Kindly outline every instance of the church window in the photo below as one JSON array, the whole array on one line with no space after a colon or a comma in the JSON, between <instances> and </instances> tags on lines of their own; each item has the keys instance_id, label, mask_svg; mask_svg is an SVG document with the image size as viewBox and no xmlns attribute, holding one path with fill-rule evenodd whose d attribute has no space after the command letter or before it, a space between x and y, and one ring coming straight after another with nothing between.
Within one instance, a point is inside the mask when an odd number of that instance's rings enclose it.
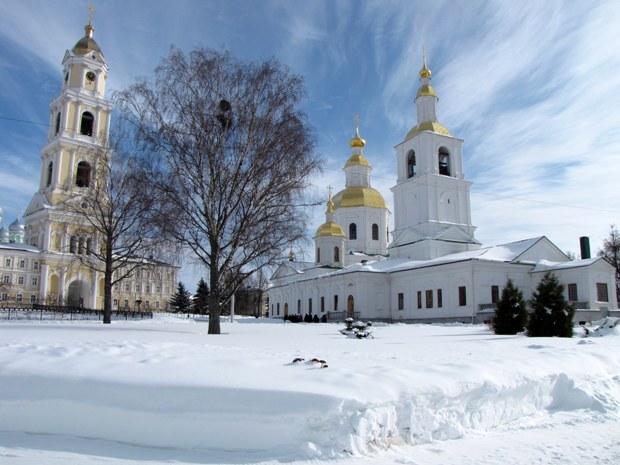
<instances>
[{"instance_id":1,"label":"church window","mask_svg":"<svg viewBox=\"0 0 620 465\"><path fill-rule=\"evenodd\" d=\"M82 135L91 136L93 135L94 116L89 112L84 112L82 115L80 128L80 132Z\"/></svg>"},{"instance_id":2,"label":"church window","mask_svg":"<svg viewBox=\"0 0 620 465\"><path fill-rule=\"evenodd\" d=\"M53 172L53 163L51 160L48 165L47 181L46 185L49 186L50 186L52 182Z\"/></svg>"},{"instance_id":3,"label":"church window","mask_svg":"<svg viewBox=\"0 0 620 465\"><path fill-rule=\"evenodd\" d=\"M31 285L33 286L37 286L38 284L38 277L32 277L31 281Z\"/></svg>"},{"instance_id":4,"label":"church window","mask_svg":"<svg viewBox=\"0 0 620 465\"><path fill-rule=\"evenodd\" d=\"M339 262L340 260L339 251L339 247L334 247L334 262Z\"/></svg>"},{"instance_id":5,"label":"church window","mask_svg":"<svg viewBox=\"0 0 620 465\"><path fill-rule=\"evenodd\" d=\"M596 284L597 294L597 301L602 302L609 302L608 296L608 292L607 283L598 283Z\"/></svg>"},{"instance_id":6,"label":"church window","mask_svg":"<svg viewBox=\"0 0 620 465\"><path fill-rule=\"evenodd\" d=\"M33 268L34 270L38 270L39 268L39 263L40 262L37 261L33 262Z\"/></svg>"},{"instance_id":7,"label":"church window","mask_svg":"<svg viewBox=\"0 0 620 465\"><path fill-rule=\"evenodd\" d=\"M86 241L86 254L89 255L91 254L92 246L92 239L90 238L89 237Z\"/></svg>"},{"instance_id":8,"label":"church window","mask_svg":"<svg viewBox=\"0 0 620 465\"><path fill-rule=\"evenodd\" d=\"M155 302L155 307L158 308L160 307L160 302L158 301Z\"/></svg>"},{"instance_id":9,"label":"church window","mask_svg":"<svg viewBox=\"0 0 620 465\"><path fill-rule=\"evenodd\" d=\"M16 294L16 301L18 302L22 302L22 294Z\"/></svg>"},{"instance_id":10,"label":"church window","mask_svg":"<svg viewBox=\"0 0 620 465\"><path fill-rule=\"evenodd\" d=\"M325 310L325 298L322 296L320 299L320 306L321 312L324 312Z\"/></svg>"},{"instance_id":11,"label":"church window","mask_svg":"<svg viewBox=\"0 0 620 465\"><path fill-rule=\"evenodd\" d=\"M23 285L25 281L25 280L24 276L19 276L18 279L18 283L19 285Z\"/></svg>"},{"instance_id":12,"label":"church window","mask_svg":"<svg viewBox=\"0 0 620 465\"><path fill-rule=\"evenodd\" d=\"M129 301L130 300L126 299L124 301L124 308L129 308Z\"/></svg>"},{"instance_id":13,"label":"church window","mask_svg":"<svg viewBox=\"0 0 620 465\"><path fill-rule=\"evenodd\" d=\"M280 303L277 303L277 307L276 305L277 310L277 314L279 317L280 313Z\"/></svg>"},{"instance_id":14,"label":"church window","mask_svg":"<svg viewBox=\"0 0 620 465\"><path fill-rule=\"evenodd\" d=\"M308 313L311 314L312 314L312 298L309 298L308 301Z\"/></svg>"},{"instance_id":15,"label":"church window","mask_svg":"<svg viewBox=\"0 0 620 465\"><path fill-rule=\"evenodd\" d=\"M372 240L379 240L379 228L377 224L376 223L372 225Z\"/></svg>"},{"instance_id":16,"label":"church window","mask_svg":"<svg viewBox=\"0 0 620 465\"><path fill-rule=\"evenodd\" d=\"M85 238L81 237L79 238L78 247L78 254L82 255L83 253L84 255L85 243Z\"/></svg>"},{"instance_id":17,"label":"church window","mask_svg":"<svg viewBox=\"0 0 620 465\"><path fill-rule=\"evenodd\" d=\"M19 263L19 267L21 268L25 268L25 260L21 259Z\"/></svg>"},{"instance_id":18,"label":"church window","mask_svg":"<svg viewBox=\"0 0 620 465\"><path fill-rule=\"evenodd\" d=\"M5 261L5 265L6 267L10 267L11 265L11 259L9 258L8 257Z\"/></svg>"},{"instance_id":19,"label":"church window","mask_svg":"<svg viewBox=\"0 0 620 465\"><path fill-rule=\"evenodd\" d=\"M355 223L351 223L349 226L349 239L352 240L356 240L357 238L357 227Z\"/></svg>"},{"instance_id":20,"label":"church window","mask_svg":"<svg viewBox=\"0 0 620 465\"><path fill-rule=\"evenodd\" d=\"M572 302L574 302L578 301L578 297L577 284L575 283L571 283L573 284L568 284L567 288L568 292L568 300Z\"/></svg>"},{"instance_id":21,"label":"church window","mask_svg":"<svg viewBox=\"0 0 620 465\"><path fill-rule=\"evenodd\" d=\"M412 178L416 173L416 162L415 153L412 149L408 152L407 159L407 178Z\"/></svg>"},{"instance_id":22,"label":"church window","mask_svg":"<svg viewBox=\"0 0 620 465\"><path fill-rule=\"evenodd\" d=\"M422 293L421 291L417 291L417 308L420 309L422 308Z\"/></svg>"},{"instance_id":23,"label":"church window","mask_svg":"<svg viewBox=\"0 0 620 465\"><path fill-rule=\"evenodd\" d=\"M443 306L442 291L442 289L437 289L437 307L440 308Z\"/></svg>"},{"instance_id":24,"label":"church window","mask_svg":"<svg viewBox=\"0 0 620 465\"><path fill-rule=\"evenodd\" d=\"M320 249L321 248L317 247L316 252L316 261L318 264L321 260L320 253Z\"/></svg>"},{"instance_id":25,"label":"church window","mask_svg":"<svg viewBox=\"0 0 620 465\"><path fill-rule=\"evenodd\" d=\"M141 293L141 284L136 284L135 286L135 290L137 293Z\"/></svg>"},{"instance_id":26,"label":"church window","mask_svg":"<svg viewBox=\"0 0 620 465\"><path fill-rule=\"evenodd\" d=\"M334 295L334 311L337 311L338 309L338 295Z\"/></svg>"},{"instance_id":27,"label":"church window","mask_svg":"<svg viewBox=\"0 0 620 465\"><path fill-rule=\"evenodd\" d=\"M79 187L89 187L90 181L90 177L91 167L89 163L85 161L79 162L77 167L76 184Z\"/></svg>"},{"instance_id":28,"label":"church window","mask_svg":"<svg viewBox=\"0 0 620 465\"><path fill-rule=\"evenodd\" d=\"M298 299L297 302L297 313L300 314L301 314L301 299Z\"/></svg>"},{"instance_id":29,"label":"church window","mask_svg":"<svg viewBox=\"0 0 620 465\"><path fill-rule=\"evenodd\" d=\"M404 310L404 293L398 293L398 310Z\"/></svg>"},{"instance_id":30,"label":"church window","mask_svg":"<svg viewBox=\"0 0 620 465\"><path fill-rule=\"evenodd\" d=\"M433 308L433 291L431 290L426 290L426 308Z\"/></svg>"},{"instance_id":31,"label":"church window","mask_svg":"<svg viewBox=\"0 0 620 465\"><path fill-rule=\"evenodd\" d=\"M75 236L71 236L70 241L70 248L69 252L72 253L76 253L77 248L77 244L78 238Z\"/></svg>"},{"instance_id":32,"label":"church window","mask_svg":"<svg viewBox=\"0 0 620 465\"><path fill-rule=\"evenodd\" d=\"M61 114L59 111L57 114L55 128L55 134L58 134L60 129L61 118Z\"/></svg>"},{"instance_id":33,"label":"church window","mask_svg":"<svg viewBox=\"0 0 620 465\"><path fill-rule=\"evenodd\" d=\"M491 287L491 303L496 304L499 300L499 286L495 285L494 285L492 286Z\"/></svg>"},{"instance_id":34,"label":"church window","mask_svg":"<svg viewBox=\"0 0 620 465\"><path fill-rule=\"evenodd\" d=\"M460 286L458 289L459 302L459 306L465 306L467 305L466 292L466 287L464 286Z\"/></svg>"},{"instance_id":35,"label":"church window","mask_svg":"<svg viewBox=\"0 0 620 465\"><path fill-rule=\"evenodd\" d=\"M8 299L8 295L7 293L3 293L0 297L0 300L3 301L7 301Z\"/></svg>"},{"instance_id":36,"label":"church window","mask_svg":"<svg viewBox=\"0 0 620 465\"><path fill-rule=\"evenodd\" d=\"M8 275L4 275L3 278L3 284L9 284L11 283L10 276Z\"/></svg>"},{"instance_id":37,"label":"church window","mask_svg":"<svg viewBox=\"0 0 620 465\"><path fill-rule=\"evenodd\" d=\"M125 286L125 292L129 292L130 290L130 283L126 282L124 288Z\"/></svg>"},{"instance_id":38,"label":"church window","mask_svg":"<svg viewBox=\"0 0 620 465\"><path fill-rule=\"evenodd\" d=\"M30 303L36 303L36 294L31 294L30 297Z\"/></svg>"},{"instance_id":39,"label":"church window","mask_svg":"<svg viewBox=\"0 0 620 465\"><path fill-rule=\"evenodd\" d=\"M442 147L438 151L439 173L441 175L450 176L450 164L449 153L446 148Z\"/></svg>"}]
</instances>

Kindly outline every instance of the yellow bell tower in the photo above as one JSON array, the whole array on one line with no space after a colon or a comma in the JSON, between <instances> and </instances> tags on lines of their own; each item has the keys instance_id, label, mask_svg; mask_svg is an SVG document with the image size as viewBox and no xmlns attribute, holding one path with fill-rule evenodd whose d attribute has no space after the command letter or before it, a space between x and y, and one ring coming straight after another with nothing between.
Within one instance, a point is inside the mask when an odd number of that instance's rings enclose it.
<instances>
[{"instance_id":1,"label":"yellow bell tower","mask_svg":"<svg viewBox=\"0 0 620 465\"><path fill-rule=\"evenodd\" d=\"M67 209L67 201L84 195L99 182L100 165L107 157L102 156L109 150L108 139L112 105L105 97L105 89L108 67L101 49L93 38L92 14L94 9L89 7L90 13L84 36L80 38L72 49L66 51L62 63L63 68L61 93L50 104L50 122L47 142L41 151L41 167L39 188L32 199L24 216L26 227L25 242L38 247L42 250L40 301L64 303L94 308L97 304L99 278L96 273L83 266L76 255L87 254L97 243L97 239L84 219Z\"/></svg>"}]
</instances>

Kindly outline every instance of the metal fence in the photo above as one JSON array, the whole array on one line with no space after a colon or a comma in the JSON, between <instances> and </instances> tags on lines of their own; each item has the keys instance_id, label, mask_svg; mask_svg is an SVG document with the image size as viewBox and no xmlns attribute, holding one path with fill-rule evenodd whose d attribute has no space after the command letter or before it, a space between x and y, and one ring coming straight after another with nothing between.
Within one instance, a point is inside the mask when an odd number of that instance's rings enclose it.
<instances>
[{"instance_id":1,"label":"metal fence","mask_svg":"<svg viewBox=\"0 0 620 465\"><path fill-rule=\"evenodd\" d=\"M11 320L66 320L70 321L77 320L103 320L103 310L83 308L79 307L52 305L28 304L11 304L9 305L0 305L0 319ZM112 313L112 320L129 320L152 319L154 313L148 312L114 310Z\"/></svg>"}]
</instances>

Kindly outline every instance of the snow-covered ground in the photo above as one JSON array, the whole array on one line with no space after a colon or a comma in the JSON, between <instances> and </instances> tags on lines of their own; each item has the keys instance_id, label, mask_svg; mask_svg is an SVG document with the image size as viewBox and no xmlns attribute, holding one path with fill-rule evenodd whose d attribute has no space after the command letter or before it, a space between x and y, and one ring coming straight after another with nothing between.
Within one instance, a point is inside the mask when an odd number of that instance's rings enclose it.
<instances>
[{"instance_id":1,"label":"snow-covered ground","mask_svg":"<svg viewBox=\"0 0 620 465\"><path fill-rule=\"evenodd\" d=\"M269 320L239 319L234 323L223 322L223 335L207 335L207 323L181 318L164 317L146 321L118 321L107 327L98 322L0 321L0 464L165 464L174 463L223 464L421 464L620 464L620 337L616 334L587 339L529 338L521 336L495 336L485 326L376 325L373 339L357 340L341 335L337 324L286 324ZM327 369L308 361L315 357L326 361ZM298 356L307 361L293 363Z\"/></svg>"}]
</instances>

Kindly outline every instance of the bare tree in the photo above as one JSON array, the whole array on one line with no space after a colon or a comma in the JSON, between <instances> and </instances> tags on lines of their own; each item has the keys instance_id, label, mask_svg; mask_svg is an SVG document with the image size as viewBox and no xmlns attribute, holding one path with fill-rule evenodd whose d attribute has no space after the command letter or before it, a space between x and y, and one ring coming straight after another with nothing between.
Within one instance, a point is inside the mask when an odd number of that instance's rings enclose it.
<instances>
[{"instance_id":1,"label":"bare tree","mask_svg":"<svg viewBox=\"0 0 620 465\"><path fill-rule=\"evenodd\" d=\"M616 291L617 299L620 302L620 234L615 226L611 224L609 236L603 241L603 248L597 253L601 257L615 268Z\"/></svg>"},{"instance_id":2,"label":"bare tree","mask_svg":"<svg viewBox=\"0 0 620 465\"><path fill-rule=\"evenodd\" d=\"M74 243L72 238L69 250L77 260L90 269L104 274L104 314L103 323L107 324L111 323L112 304L112 289L115 284L129 277L138 269L148 267L152 262L151 257L162 250L162 237L151 214L155 203L149 183L140 175L141 171L137 165L139 159L121 150L112 156L113 150L109 148L90 149L89 159L96 160L96 169L94 173L89 173L81 194L70 196L66 203L66 209L69 221L81 225L87 239L82 243ZM121 148L119 142L115 148Z\"/></svg>"},{"instance_id":3,"label":"bare tree","mask_svg":"<svg viewBox=\"0 0 620 465\"><path fill-rule=\"evenodd\" d=\"M209 334L220 334L220 309L250 274L277 261L291 242L304 236L307 216L301 208L310 179L320 170L320 161L314 153L313 136L305 114L298 108L304 93L302 78L292 74L274 59L258 63L242 63L228 54L199 48L186 55L174 47L169 56L163 59L151 80L142 80L117 96L122 109L134 117L141 149L156 156L143 164L149 178L161 195L158 210L168 235L186 246L207 271L209 280Z\"/></svg>"}]
</instances>

